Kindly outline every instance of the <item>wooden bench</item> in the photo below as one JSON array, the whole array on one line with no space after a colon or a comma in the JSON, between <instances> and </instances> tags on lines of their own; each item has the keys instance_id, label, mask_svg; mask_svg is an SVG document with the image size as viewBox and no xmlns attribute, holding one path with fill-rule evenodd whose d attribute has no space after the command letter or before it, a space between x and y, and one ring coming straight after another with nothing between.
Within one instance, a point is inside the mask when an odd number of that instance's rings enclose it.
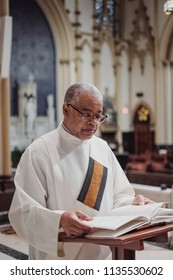
<instances>
[{"instance_id":1,"label":"wooden bench","mask_svg":"<svg viewBox=\"0 0 173 280\"><path fill-rule=\"evenodd\" d=\"M0 178L0 212L4 211L8 211L10 207L11 203L14 193L15 188L13 178L11 177L9 178Z\"/></svg>"},{"instance_id":2,"label":"wooden bench","mask_svg":"<svg viewBox=\"0 0 173 280\"><path fill-rule=\"evenodd\" d=\"M164 185L168 187L168 188L172 188L173 184L173 174L168 174L153 172L149 172L135 171L129 170L131 171L126 171L126 175L130 182L132 183L150 185L156 186L160 186Z\"/></svg>"}]
</instances>

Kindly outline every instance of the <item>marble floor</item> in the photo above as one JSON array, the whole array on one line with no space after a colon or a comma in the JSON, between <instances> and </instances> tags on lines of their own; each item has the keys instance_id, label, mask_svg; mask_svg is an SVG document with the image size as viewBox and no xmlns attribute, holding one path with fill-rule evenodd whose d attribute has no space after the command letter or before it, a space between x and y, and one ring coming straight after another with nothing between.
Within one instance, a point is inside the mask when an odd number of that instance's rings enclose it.
<instances>
[{"instance_id":1,"label":"marble floor","mask_svg":"<svg viewBox=\"0 0 173 280\"><path fill-rule=\"evenodd\" d=\"M24 260L28 259L28 247L25 241L24 241L12 231L10 227L7 226L4 230L1 226L0 231L0 260L11 260L13 259ZM157 244L149 242L145 242L144 244L145 248L143 251L137 251L136 254L136 259L139 260L173 260L173 247L169 244Z\"/></svg>"}]
</instances>

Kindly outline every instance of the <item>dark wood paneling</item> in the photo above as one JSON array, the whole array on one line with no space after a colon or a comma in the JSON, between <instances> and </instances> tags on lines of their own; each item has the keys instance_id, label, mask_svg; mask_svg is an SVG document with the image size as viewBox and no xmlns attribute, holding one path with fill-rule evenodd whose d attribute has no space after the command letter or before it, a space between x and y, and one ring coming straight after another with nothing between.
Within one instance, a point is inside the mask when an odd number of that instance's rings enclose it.
<instances>
[{"instance_id":1,"label":"dark wood paneling","mask_svg":"<svg viewBox=\"0 0 173 280\"><path fill-rule=\"evenodd\" d=\"M154 172L150 173L150 172L129 171L126 172L127 177L131 183L135 183L148 185L159 186L163 186L167 187L172 188L173 184L173 174L162 174Z\"/></svg>"}]
</instances>

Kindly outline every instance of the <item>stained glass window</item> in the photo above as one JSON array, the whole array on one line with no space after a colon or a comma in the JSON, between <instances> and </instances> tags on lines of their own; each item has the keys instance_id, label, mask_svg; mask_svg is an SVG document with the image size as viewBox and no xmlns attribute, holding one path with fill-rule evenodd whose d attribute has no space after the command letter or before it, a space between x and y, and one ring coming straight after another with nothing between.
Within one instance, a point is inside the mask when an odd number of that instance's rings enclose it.
<instances>
[{"instance_id":1,"label":"stained glass window","mask_svg":"<svg viewBox=\"0 0 173 280\"><path fill-rule=\"evenodd\" d=\"M144 123L145 123L145 124L150 122L150 113L149 109L145 106L144 105L140 105L137 110L135 114L134 121L135 124Z\"/></svg>"},{"instance_id":2,"label":"stained glass window","mask_svg":"<svg viewBox=\"0 0 173 280\"><path fill-rule=\"evenodd\" d=\"M95 22L96 26L100 26L106 35L107 34L115 36L115 1L113 0L95 0Z\"/></svg>"}]
</instances>

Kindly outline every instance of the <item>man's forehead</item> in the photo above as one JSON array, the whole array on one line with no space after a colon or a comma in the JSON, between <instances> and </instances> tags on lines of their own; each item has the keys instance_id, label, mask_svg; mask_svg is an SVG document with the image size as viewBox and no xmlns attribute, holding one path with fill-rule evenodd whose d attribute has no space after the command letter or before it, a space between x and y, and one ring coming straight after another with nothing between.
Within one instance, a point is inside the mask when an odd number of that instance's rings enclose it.
<instances>
[{"instance_id":1,"label":"man's forehead","mask_svg":"<svg viewBox=\"0 0 173 280\"><path fill-rule=\"evenodd\" d=\"M88 111L93 111L91 110L95 109L99 112L102 112L103 110L103 104L101 100L97 100L96 102L96 99L94 103L94 101L92 102L91 100L87 102L78 102L78 104L75 104L81 109L79 110Z\"/></svg>"},{"instance_id":2,"label":"man's forehead","mask_svg":"<svg viewBox=\"0 0 173 280\"><path fill-rule=\"evenodd\" d=\"M102 99L99 97L101 96L93 95L84 94L78 97L80 98L77 99L77 103L80 103L78 102L82 103L86 103L91 102L95 103L99 102L97 103L102 103Z\"/></svg>"}]
</instances>

